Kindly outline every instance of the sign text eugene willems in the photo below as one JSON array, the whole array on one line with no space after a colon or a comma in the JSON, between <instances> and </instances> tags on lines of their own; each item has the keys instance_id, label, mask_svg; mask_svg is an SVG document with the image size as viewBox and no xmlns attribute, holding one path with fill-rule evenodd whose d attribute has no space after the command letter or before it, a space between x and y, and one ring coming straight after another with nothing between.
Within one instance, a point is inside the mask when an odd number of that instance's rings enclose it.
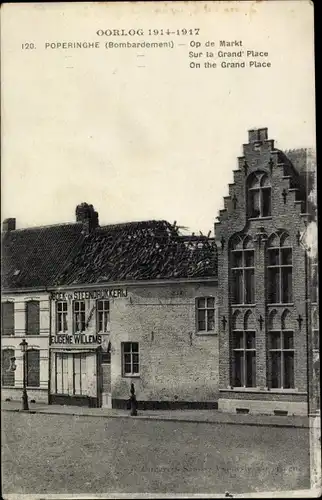
<instances>
[{"instance_id":1,"label":"sign text eugene willems","mask_svg":"<svg viewBox=\"0 0 322 500\"><path fill-rule=\"evenodd\" d=\"M115 289L109 289L85 291L63 292L52 292L51 295L52 300L62 301L73 300L79 300L90 299L99 300L111 298L120 298L127 297L127 289L119 288ZM67 334L57 334L51 337L51 344L89 344L96 343L101 344L102 340L101 335L88 335L81 333L75 333L71 335Z\"/></svg>"}]
</instances>

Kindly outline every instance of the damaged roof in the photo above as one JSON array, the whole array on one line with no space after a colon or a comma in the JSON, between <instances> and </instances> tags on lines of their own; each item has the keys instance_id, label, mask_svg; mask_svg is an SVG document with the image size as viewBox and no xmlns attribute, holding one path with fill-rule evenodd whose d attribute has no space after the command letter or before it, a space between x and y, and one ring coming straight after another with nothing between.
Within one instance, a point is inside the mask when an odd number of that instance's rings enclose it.
<instances>
[{"instance_id":1,"label":"damaged roof","mask_svg":"<svg viewBox=\"0 0 322 500\"><path fill-rule=\"evenodd\" d=\"M44 288L53 284L56 276L60 273L81 245L84 240L85 236L82 223L72 223L21 229L16 229L3 232L1 237L2 249L1 261L2 281L2 287L5 289L20 289L32 287L39 288Z\"/></svg>"},{"instance_id":2,"label":"damaged roof","mask_svg":"<svg viewBox=\"0 0 322 500\"><path fill-rule=\"evenodd\" d=\"M83 242L77 253L58 277L55 283L58 286L80 284L140 280L203 277L217 275L217 252L214 240L206 236L182 236L176 226L164 221L143 221L105 226L98 228L90 234Z\"/></svg>"},{"instance_id":3,"label":"damaged roof","mask_svg":"<svg viewBox=\"0 0 322 500\"><path fill-rule=\"evenodd\" d=\"M2 235L2 289L45 288L75 284L104 283L119 281L203 277L217 275L217 255L216 246L213 239L206 236L182 236L176 226L164 221L145 221L116 224L100 227L87 231L82 222L5 231Z\"/></svg>"}]
</instances>

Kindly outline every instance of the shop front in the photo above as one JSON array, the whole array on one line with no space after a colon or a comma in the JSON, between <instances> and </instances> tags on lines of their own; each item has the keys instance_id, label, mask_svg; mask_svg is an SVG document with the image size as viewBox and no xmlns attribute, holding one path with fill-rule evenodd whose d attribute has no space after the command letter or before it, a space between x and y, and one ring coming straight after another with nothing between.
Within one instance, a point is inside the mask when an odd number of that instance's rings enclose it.
<instances>
[{"instance_id":1,"label":"shop front","mask_svg":"<svg viewBox=\"0 0 322 500\"><path fill-rule=\"evenodd\" d=\"M119 290L113 295L114 291L108 290L90 292L76 291L69 293L61 292L52 294L52 333L50 337L50 395L49 400L50 404L60 404L95 407L111 407L110 328L110 296L122 298L123 290Z\"/></svg>"}]
</instances>

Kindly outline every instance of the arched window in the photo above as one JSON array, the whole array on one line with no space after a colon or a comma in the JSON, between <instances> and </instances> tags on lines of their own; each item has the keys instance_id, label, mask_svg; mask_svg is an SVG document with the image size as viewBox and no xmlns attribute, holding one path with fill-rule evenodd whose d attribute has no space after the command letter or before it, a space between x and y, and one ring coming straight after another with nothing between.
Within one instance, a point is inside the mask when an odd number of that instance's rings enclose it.
<instances>
[{"instance_id":1,"label":"arched window","mask_svg":"<svg viewBox=\"0 0 322 500\"><path fill-rule=\"evenodd\" d=\"M270 328L268 335L268 386L271 388L294 388L294 345L293 324L290 311L286 309L282 314L280 326L275 323L274 326L278 328ZM272 327L274 325L271 324L268 326Z\"/></svg>"},{"instance_id":2,"label":"arched window","mask_svg":"<svg viewBox=\"0 0 322 500\"><path fill-rule=\"evenodd\" d=\"M2 350L2 361L1 365L2 371L2 385L5 386L11 386L11 387L15 385L15 371L12 369L13 365L13 359L15 355L15 353L14 349L10 349L6 348Z\"/></svg>"},{"instance_id":3,"label":"arched window","mask_svg":"<svg viewBox=\"0 0 322 500\"><path fill-rule=\"evenodd\" d=\"M40 383L40 354L38 349L28 349L26 355L27 377L27 387L39 387Z\"/></svg>"},{"instance_id":4,"label":"arched window","mask_svg":"<svg viewBox=\"0 0 322 500\"><path fill-rule=\"evenodd\" d=\"M38 335L40 332L40 308L39 301L37 300L31 300L26 302L26 335Z\"/></svg>"},{"instance_id":5,"label":"arched window","mask_svg":"<svg viewBox=\"0 0 322 500\"><path fill-rule=\"evenodd\" d=\"M238 235L233 241L231 245L231 299L233 304L253 304L255 300L254 263L254 253L253 242L250 237L242 238Z\"/></svg>"},{"instance_id":6,"label":"arched window","mask_svg":"<svg viewBox=\"0 0 322 500\"><path fill-rule=\"evenodd\" d=\"M14 335L14 302L6 301L8 302L2 302L1 307L1 331L2 335Z\"/></svg>"},{"instance_id":7,"label":"arched window","mask_svg":"<svg viewBox=\"0 0 322 500\"><path fill-rule=\"evenodd\" d=\"M248 217L253 218L267 217L271 215L271 187L270 180L267 174L260 171L258 171L253 173L249 176L247 181L248 201Z\"/></svg>"},{"instance_id":8,"label":"arched window","mask_svg":"<svg viewBox=\"0 0 322 500\"><path fill-rule=\"evenodd\" d=\"M281 237L275 234L269 239L267 254L268 284L268 304L283 303L292 303L292 248L289 242L288 234L284 233Z\"/></svg>"}]
</instances>

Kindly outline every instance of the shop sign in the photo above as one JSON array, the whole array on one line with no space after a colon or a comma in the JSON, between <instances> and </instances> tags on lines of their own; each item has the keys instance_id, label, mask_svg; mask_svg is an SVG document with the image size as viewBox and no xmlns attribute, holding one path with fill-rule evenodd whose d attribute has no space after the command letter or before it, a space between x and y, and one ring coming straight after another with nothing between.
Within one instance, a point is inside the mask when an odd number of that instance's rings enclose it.
<instances>
[{"instance_id":1,"label":"shop sign","mask_svg":"<svg viewBox=\"0 0 322 500\"><path fill-rule=\"evenodd\" d=\"M66 344L70 345L81 344L101 344L102 342L102 336L100 335L75 334L69 335L71 334L58 334L54 336L51 336L51 344Z\"/></svg>"},{"instance_id":2,"label":"shop sign","mask_svg":"<svg viewBox=\"0 0 322 500\"><path fill-rule=\"evenodd\" d=\"M98 299L121 298L127 298L127 288L114 288L112 289L93 290L85 291L63 292L52 292L51 295L52 300L71 300Z\"/></svg>"}]
</instances>

